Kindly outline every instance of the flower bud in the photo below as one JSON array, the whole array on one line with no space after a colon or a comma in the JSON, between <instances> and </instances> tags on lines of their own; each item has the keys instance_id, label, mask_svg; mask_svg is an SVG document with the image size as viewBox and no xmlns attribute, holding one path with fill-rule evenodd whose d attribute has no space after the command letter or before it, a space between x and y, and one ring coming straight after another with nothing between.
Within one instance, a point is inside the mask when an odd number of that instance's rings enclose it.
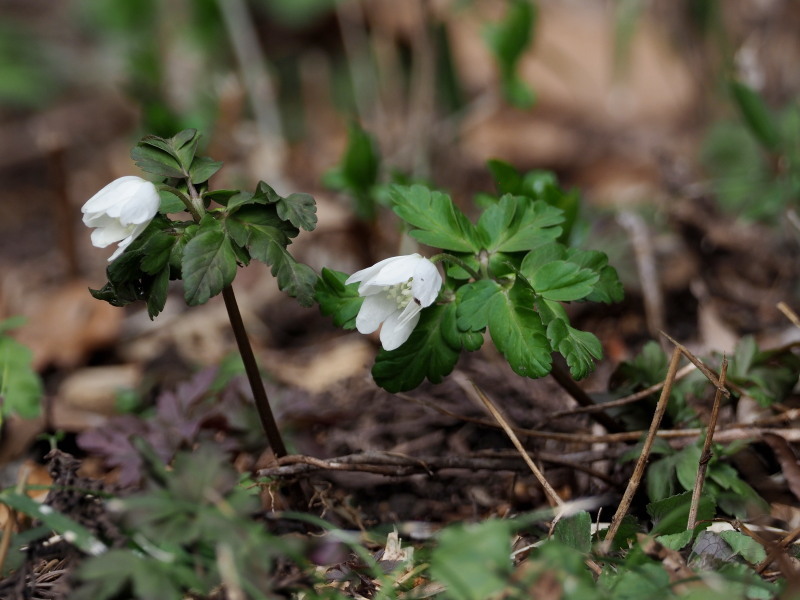
<instances>
[{"instance_id":1,"label":"flower bud","mask_svg":"<svg viewBox=\"0 0 800 600\"><path fill-rule=\"evenodd\" d=\"M124 176L113 181L98 192L83 205L82 210L84 224L92 228L91 241L95 247L104 248L113 243L118 243L118 247L108 260L110 262L117 258L147 227L157 213L160 205L159 194L154 184L137 176Z\"/></svg>"}]
</instances>

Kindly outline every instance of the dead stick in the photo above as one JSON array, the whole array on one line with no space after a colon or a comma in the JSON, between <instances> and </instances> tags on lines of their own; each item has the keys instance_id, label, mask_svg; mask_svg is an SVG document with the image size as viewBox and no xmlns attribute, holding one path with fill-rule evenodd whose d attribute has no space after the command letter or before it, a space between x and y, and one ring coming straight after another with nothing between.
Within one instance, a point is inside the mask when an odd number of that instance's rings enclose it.
<instances>
[{"instance_id":1,"label":"dead stick","mask_svg":"<svg viewBox=\"0 0 800 600\"><path fill-rule=\"evenodd\" d=\"M552 366L551 375L556 382L579 404L584 407L593 407L597 405L591 398L572 378L566 370L561 367L556 361ZM590 413L590 417L611 433L619 433L624 431L624 428L611 417L604 413L600 412L598 413Z\"/></svg>"},{"instance_id":2,"label":"dead stick","mask_svg":"<svg viewBox=\"0 0 800 600\"><path fill-rule=\"evenodd\" d=\"M528 466L543 488L552 505L560 507L564 505L564 502L552 487L530 457L511 427L507 421L494 404L475 383L470 381L471 386L478 398L483 404L492 416L501 426Z\"/></svg>"},{"instance_id":3,"label":"dead stick","mask_svg":"<svg viewBox=\"0 0 800 600\"><path fill-rule=\"evenodd\" d=\"M800 328L800 317L784 302L782 301L777 304L777 308L796 326Z\"/></svg>"},{"instance_id":4,"label":"dead stick","mask_svg":"<svg viewBox=\"0 0 800 600\"><path fill-rule=\"evenodd\" d=\"M647 437L644 442L642 450L622 499L608 529L601 551L607 552L621 524L623 517L626 515L641 481L648 461L650 452L666 408L680 360L681 354L680 349L676 347L673 352L662 392L655 411Z\"/></svg>"},{"instance_id":5,"label":"dead stick","mask_svg":"<svg viewBox=\"0 0 800 600\"><path fill-rule=\"evenodd\" d=\"M693 491L687 523L687 529L692 530L695 528L701 495L709 462L712 457L711 446L715 430L721 402L722 394L721 390L717 387L702 452L699 461L697 474ZM727 357L723 356L720 372L720 383L725 386L728 362Z\"/></svg>"},{"instance_id":6,"label":"dead stick","mask_svg":"<svg viewBox=\"0 0 800 600\"><path fill-rule=\"evenodd\" d=\"M683 345L678 342L666 333L662 331L662 335L665 337L699 369L725 397L729 397L730 393L725 386L720 383L719 379L713 371L707 366L696 356Z\"/></svg>"}]
</instances>

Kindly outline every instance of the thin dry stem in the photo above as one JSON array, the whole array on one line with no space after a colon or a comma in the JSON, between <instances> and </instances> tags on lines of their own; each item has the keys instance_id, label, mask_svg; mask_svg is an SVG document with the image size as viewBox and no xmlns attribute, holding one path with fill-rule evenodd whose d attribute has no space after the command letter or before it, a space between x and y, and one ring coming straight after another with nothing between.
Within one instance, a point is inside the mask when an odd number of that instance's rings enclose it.
<instances>
[{"instance_id":1,"label":"thin dry stem","mask_svg":"<svg viewBox=\"0 0 800 600\"><path fill-rule=\"evenodd\" d=\"M704 443L699 462L687 523L687 529L692 530L695 528L701 495L709 462L712 457L711 446L713 439L721 403L722 395L721 390L717 387ZM728 362L727 357L723 356L720 372L720 382L724 387L726 380Z\"/></svg>"},{"instance_id":2,"label":"thin dry stem","mask_svg":"<svg viewBox=\"0 0 800 600\"><path fill-rule=\"evenodd\" d=\"M684 346L662 331L661 334L671 342L689 360L700 370L725 397L729 397L730 393L725 386L721 384L717 375L696 356Z\"/></svg>"},{"instance_id":3,"label":"thin dry stem","mask_svg":"<svg viewBox=\"0 0 800 600\"><path fill-rule=\"evenodd\" d=\"M800 317L784 302L782 301L777 304L777 308L797 327L800 328Z\"/></svg>"},{"instance_id":4,"label":"thin dry stem","mask_svg":"<svg viewBox=\"0 0 800 600\"><path fill-rule=\"evenodd\" d=\"M17 512L8 505L8 520L6 524L0 544L0 572L4 571L3 570L10 546L12 534L17 525ZM18 495L24 493L27 482L31 474L31 468L27 465L23 465L19 470L15 491Z\"/></svg>"},{"instance_id":5,"label":"thin dry stem","mask_svg":"<svg viewBox=\"0 0 800 600\"><path fill-rule=\"evenodd\" d=\"M619 528L623 518L627 513L636 492L642 480L652 446L668 403L681 355L680 349L676 347L672 355L663 389L654 414L648 434L644 442L641 453L622 499L608 529L603 545L603 551L607 551Z\"/></svg>"},{"instance_id":6,"label":"thin dry stem","mask_svg":"<svg viewBox=\"0 0 800 600\"><path fill-rule=\"evenodd\" d=\"M502 428L522 457L542 487L552 506L564 506L564 502L552 487L530 457L511 426L494 404L488 397L475 383L470 381L462 377L458 377L458 383L467 391L472 391L486 408L494 419L499 423Z\"/></svg>"}]
</instances>

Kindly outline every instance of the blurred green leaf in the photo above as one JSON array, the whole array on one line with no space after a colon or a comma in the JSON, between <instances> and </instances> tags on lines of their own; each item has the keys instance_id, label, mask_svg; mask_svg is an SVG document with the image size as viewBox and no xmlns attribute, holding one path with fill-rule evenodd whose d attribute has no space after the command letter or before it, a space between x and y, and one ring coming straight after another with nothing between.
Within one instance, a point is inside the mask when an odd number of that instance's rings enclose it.
<instances>
[{"instance_id":1,"label":"blurred green leaf","mask_svg":"<svg viewBox=\"0 0 800 600\"><path fill-rule=\"evenodd\" d=\"M730 82L730 91L743 118L752 133L767 150L776 151L780 143L780 136L773 116L760 96L751 88L742 82L734 80Z\"/></svg>"},{"instance_id":2,"label":"blurred green leaf","mask_svg":"<svg viewBox=\"0 0 800 600\"><path fill-rule=\"evenodd\" d=\"M588 554L591 549L591 528L592 522L590 514L585 511L581 511L576 514L561 519L557 522L553 532L553 539L568 546L581 553Z\"/></svg>"},{"instance_id":3,"label":"blurred green leaf","mask_svg":"<svg viewBox=\"0 0 800 600\"><path fill-rule=\"evenodd\" d=\"M32 367L33 352L25 346L0 331L0 424L10 415L17 415L23 418L33 418L39 415L41 410L41 401L44 391L43 384L39 375Z\"/></svg>"},{"instance_id":4,"label":"blurred green leaf","mask_svg":"<svg viewBox=\"0 0 800 600\"><path fill-rule=\"evenodd\" d=\"M536 23L537 9L532 0L508 0L508 7L505 17L499 22L486 25L483 32L486 42L498 61L501 77L501 85L507 100L514 105L520 108L528 108L533 104L535 97L533 93L524 82L519 79L516 73L517 66L524 52L531 42Z\"/></svg>"}]
</instances>

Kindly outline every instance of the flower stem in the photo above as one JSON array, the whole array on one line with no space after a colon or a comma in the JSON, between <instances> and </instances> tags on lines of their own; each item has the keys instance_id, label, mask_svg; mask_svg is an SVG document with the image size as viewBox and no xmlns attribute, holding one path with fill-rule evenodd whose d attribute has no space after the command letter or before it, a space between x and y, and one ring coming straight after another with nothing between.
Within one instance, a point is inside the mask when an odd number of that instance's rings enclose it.
<instances>
[{"instance_id":1,"label":"flower stem","mask_svg":"<svg viewBox=\"0 0 800 600\"><path fill-rule=\"evenodd\" d=\"M253 350L247 335L234 293L233 288L229 285L223 289L222 294L240 354L242 358L250 386L252 390L258 414L269 443L276 457L280 458L288 454L273 414L258 368Z\"/></svg>"},{"instance_id":2,"label":"flower stem","mask_svg":"<svg viewBox=\"0 0 800 600\"><path fill-rule=\"evenodd\" d=\"M471 277L477 281L483 278L478 273L462 259L447 253L441 253L434 256L429 259L432 262L445 261L456 265L469 273Z\"/></svg>"}]
</instances>

